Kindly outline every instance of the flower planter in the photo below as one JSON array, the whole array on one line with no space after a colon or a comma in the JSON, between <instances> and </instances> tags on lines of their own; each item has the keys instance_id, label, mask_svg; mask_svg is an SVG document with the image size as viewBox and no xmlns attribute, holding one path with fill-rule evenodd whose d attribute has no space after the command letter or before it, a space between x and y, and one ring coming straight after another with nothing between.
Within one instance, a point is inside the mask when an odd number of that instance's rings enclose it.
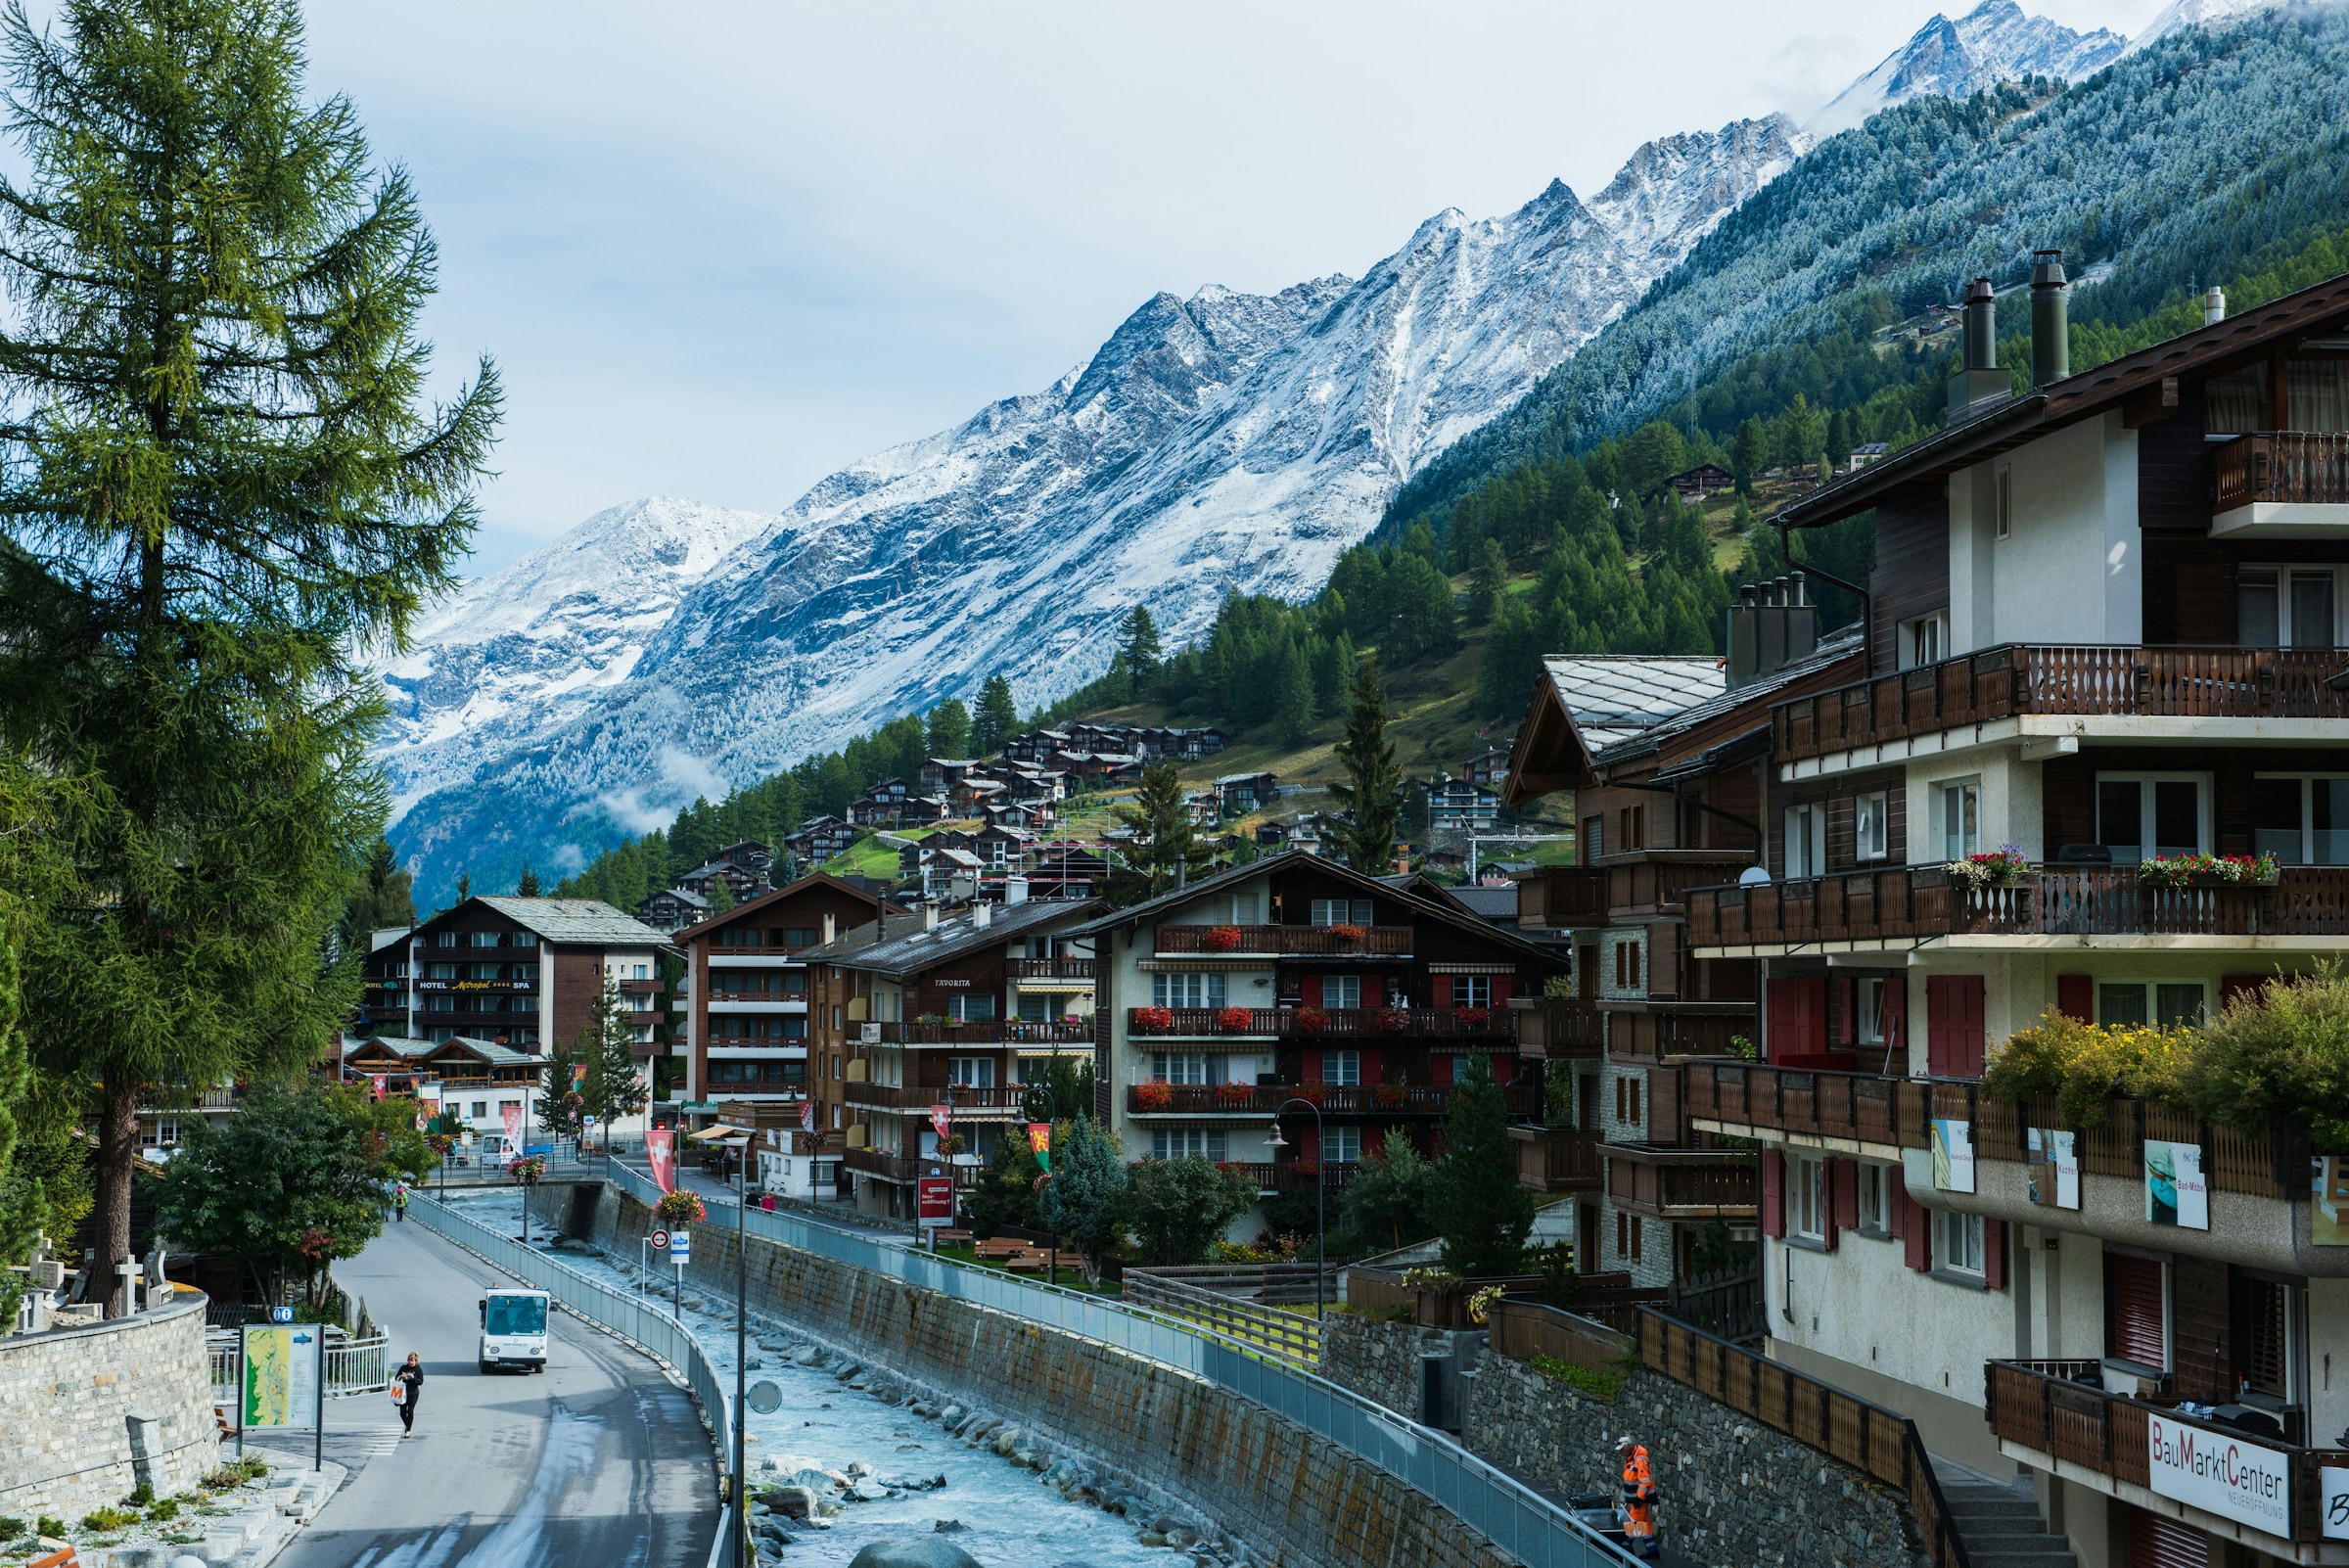
<instances>
[{"instance_id":1,"label":"flower planter","mask_svg":"<svg viewBox=\"0 0 2349 1568\"><path fill-rule=\"evenodd\" d=\"M1372 1098L1375 1105L1382 1108L1395 1108L1404 1105L1407 1098L1406 1086L1399 1084L1379 1084L1372 1087Z\"/></svg>"},{"instance_id":2,"label":"flower planter","mask_svg":"<svg viewBox=\"0 0 2349 1568\"><path fill-rule=\"evenodd\" d=\"M1203 942L1210 952L1229 953L1239 949L1244 940L1242 931L1236 926L1218 926L1209 928Z\"/></svg>"},{"instance_id":3,"label":"flower planter","mask_svg":"<svg viewBox=\"0 0 2349 1568\"><path fill-rule=\"evenodd\" d=\"M1218 1012L1215 1020L1218 1033L1236 1034L1249 1032L1254 1020L1252 1010L1244 1008L1228 1007Z\"/></svg>"},{"instance_id":4,"label":"flower planter","mask_svg":"<svg viewBox=\"0 0 2349 1568\"><path fill-rule=\"evenodd\" d=\"M1135 1102L1138 1108L1145 1111L1163 1111L1171 1108L1174 1100L1173 1086L1163 1082L1151 1082L1136 1086L1135 1093Z\"/></svg>"},{"instance_id":5,"label":"flower planter","mask_svg":"<svg viewBox=\"0 0 2349 1568\"><path fill-rule=\"evenodd\" d=\"M1133 1027L1138 1031L1146 1033L1162 1033L1171 1030L1174 1022L1173 1009L1165 1007L1152 1006L1136 1009L1132 1015Z\"/></svg>"},{"instance_id":6,"label":"flower planter","mask_svg":"<svg viewBox=\"0 0 2349 1568\"><path fill-rule=\"evenodd\" d=\"M1254 1085L1238 1084L1223 1084L1216 1086L1215 1098L1219 1106L1239 1109L1244 1109L1253 1103L1255 1096Z\"/></svg>"},{"instance_id":7,"label":"flower planter","mask_svg":"<svg viewBox=\"0 0 2349 1568\"><path fill-rule=\"evenodd\" d=\"M1295 1028L1301 1033L1309 1035L1319 1035L1327 1029L1328 1016L1318 1008L1306 1008L1298 1011L1294 1018Z\"/></svg>"},{"instance_id":8,"label":"flower planter","mask_svg":"<svg viewBox=\"0 0 2349 1568\"><path fill-rule=\"evenodd\" d=\"M1367 938L1367 929L1361 926L1353 924L1337 924L1327 928L1333 939L1347 945L1359 946Z\"/></svg>"},{"instance_id":9,"label":"flower planter","mask_svg":"<svg viewBox=\"0 0 2349 1568\"><path fill-rule=\"evenodd\" d=\"M1399 1007L1389 1007L1381 1010L1377 1017L1379 1026L1385 1033L1400 1034L1408 1029L1410 1020L1408 1010Z\"/></svg>"}]
</instances>

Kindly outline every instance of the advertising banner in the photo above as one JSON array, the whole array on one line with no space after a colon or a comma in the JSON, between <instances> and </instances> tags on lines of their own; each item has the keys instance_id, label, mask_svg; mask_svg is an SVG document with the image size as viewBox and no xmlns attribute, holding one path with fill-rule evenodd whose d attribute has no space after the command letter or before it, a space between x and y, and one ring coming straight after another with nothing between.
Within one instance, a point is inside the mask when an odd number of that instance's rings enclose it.
<instances>
[{"instance_id":1,"label":"advertising banner","mask_svg":"<svg viewBox=\"0 0 2349 1568\"><path fill-rule=\"evenodd\" d=\"M2143 1145L2144 1181L2146 1196L2146 1218L2149 1223L2205 1231L2209 1230L2208 1192L2198 1144L2146 1139Z\"/></svg>"},{"instance_id":2,"label":"advertising banner","mask_svg":"<svg viewBox=\"0 0 2349 1568\"><path fill-rule=\"evenodd\" d=\"M2032 1203L2076 1211L2081 1208L2080 1176L2075 1132L2065 1130L2032 1128L2027 1130L2029 1196Z\"/></svg>"},{"instance_id":3,"label":"advertising banner","mask_svg":"<svg viewBox=\"0 0 2349 1568\"><path fill-rule=\"evenodd\" d=\"M520 1146L523 1108L517 1104L506 1104L501 1110L504 1134L510 1151Z\"/></svg>"},{"instance_id":4,"label":"advertising banner","mask_svg":"<svg viewBox=\"0 0 2349 1568\"><path fill-rule=\"evenodd\" d=\"M2149 1486L2155 1494L2288 1540L2290 1536L2290 1472L2286 1454L2230 1435L2183 1425L2156 1412L2149 1417Z\"/></svg>"},{"instance_id":5,"label":"advertising banner","mask_svg":"<svg viewBox=\"0 0 2349 1568\"><path fill-rule=\"evenodd\" d=\"M667 1127L654 1127L646 1132L646 1149L652 1176L659 1189L665 1195L674 1190L673 1142L673 1129Z\"/></svg>"},{"instance_id":6,"label":"advertising banner","mask_svg":"<svg viewBox=\"0 0 2349 1568\"><path fill-rule=\"evenodd\" d=\"M2311 1239L2314 1246L2336 1247L2349 1246L2349 1157L2327 1155L2314 1160Z\"/></svg>"},{"instance_id":7,"label":"advertising banner","mask_svg":"<svg viewBox=\"0 0 2349 1568\"><path fill-rule=\"evenodd\" d=\"M1050 1169L1051 1125L1047 1123L1028 1123L1028 1133L1032 1149L1039 1167L1048 1173Z\"/></svg>"},{"instance_id":8,"label":"advertising banner","mask_svg":"<svg viewBox=\"0 0 2349 1568\"><path fill-rule=\"evenodd\" d=\"M2322 1536L2327 1540L2349 1540L2349 1468L2323 1466L2320 1470L2320 1499Z\"/></svg>"},{"instance_id":9,"label":"advertising banner","mask_svg":"<svg viewBox=\"0 0 2349 1568\"><path fill-rule=\"evenodd\" d=\"M802 1101L800 1115L801 1126L803 1132L813 1133L816 1129L815 1102L809 1098Z\"/></svg>"},{"instance_id":10,"label":"advertising banner","mask_svg":"<svg viewBox=\"0 0 2349 1568\"><path fill-rule=\"evenodd\" d=\"M243 1425L248 1428L315 1430L322 1373L323 1330L316 1325L248 1324L243 1329L242 1385Z\"/></svg>"},{"instance_id":11,"label":"advertising banner","mask_svg":"<svg viewBox=\"0 0 2349 1568\"><path fill-rule=\"evenodd\" d=\"M1976 1192L1975 1159L1970 1139L1970 1126L1962 1120L1935 1119L1930 1122L1931 1153L1934 1186L1938 1190L1969 1194Z\"/></svg>"},{"instance_id":12,"label":"advertising banner","mask_svg":"<svg viewBox=\"0 0 2349 1568\"><path fill-rule=\"evenodd\" d=\"M917 1178L918 1222L922 1227L937 1228L950 1223L953 1210L952 1181L950 1177L926 1176Z\"/></svg>"}]
</instances>

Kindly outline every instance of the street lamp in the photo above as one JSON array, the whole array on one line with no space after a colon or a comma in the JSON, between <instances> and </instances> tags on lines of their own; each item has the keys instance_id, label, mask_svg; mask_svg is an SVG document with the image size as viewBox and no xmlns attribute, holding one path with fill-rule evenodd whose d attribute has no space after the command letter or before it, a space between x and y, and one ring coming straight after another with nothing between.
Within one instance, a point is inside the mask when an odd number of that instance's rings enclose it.
<instances>
[{"instance_id":1,"label":"street lamp","mask_svg":"<svg viewBox=\"0 0 2349 1568\"><path fill-rule=\"evenodd\" d=\"M747 1539L747 1508L744 1496L745 1476L745 1408L747 1366L747 1188L748 1157L738 1162L737 1180L737 1384L734 1407L733 1461L729 1501L736 1518L735 1539L738 1546Z\"/></svg>"},{"instance_id":2,"label":"street lamp","mask_svg":"<svg viewBox=\"0 0 2349 1568\"><path fill-rule=\"evenodd\" d=\"M1269 1147L1276 1150L1289 1146L1280 1131L1279 1116L1291 1106L1303 1105L1313 1113L1316 1130L1315 1180L1316 1184L1316 1274L1315 1289L1316 1322L1325 1315L1324 1299L1326 1226L1325 1194L1326 1187L1325 1163L1321 1156L1325 1150L1325 1141L1322 1135L1322 1115L1320 1106L1313 1100L1291 1096L1275 1108L1270 1130Z\"/></svg>"}]
</instances>

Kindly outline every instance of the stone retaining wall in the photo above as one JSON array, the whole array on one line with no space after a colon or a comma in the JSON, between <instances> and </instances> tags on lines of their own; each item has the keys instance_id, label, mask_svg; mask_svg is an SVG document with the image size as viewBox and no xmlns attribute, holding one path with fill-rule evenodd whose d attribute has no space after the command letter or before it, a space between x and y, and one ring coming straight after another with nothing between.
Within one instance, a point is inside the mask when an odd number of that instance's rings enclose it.
<instances>
[{"instance_id":1,"label":"stone retaining wall","mask_svg":"<svg viewBox=\"0 0 2349 1568\"><path fill-rule=\"evenodd\" d=\"M1484 1354L1469 1378L1461 1437L1466 1447L1537 1485L1569 1494L1615 1490L1621 1471L1612 1445L1627 1430L1649 1449L1659 1487L1659 1530L1666 1544L1694 1561L1718 1568L1886 1568L1918 1560L1913 1522L1907 1499L1800 1443L1778 1434L1675 1381L1644 1371L1633 1372L1614 1401L1583 1392L1506 1357ZM1429 1331L1345 1316L1325 1328L1325 1375L1370 1398L1383 1398L1385 1367L1415 1362Z\"/></svg>"},{"instance_id":2,"label":"stone retaining wall","mask_svg":"<svg viewBox=\"0 0 2349 1568\"><path fill-rule=\"evenodd\" d=\"M167 1307L110 1321L0 1338L0 1514L32 1522L45 1515L73 1522L100 1506L121 1502L144 1479L159 1498L189 1490L220 1461L204 1331L207 1297L183 1292Z\"/></svg>"},{"instance_id":3,"label":"stone retaining wall","mask_svg":"<svg viewBox=\"0 0 2349 1568\"><path fill-rule=\"evenodd\" d=\"M1401 1481L1272 1412L1205 1380L1042 1325L905 1285L896 1279L751 1237L748 1286L753 1307L861 1353L899 1373L1016 1418L1057 1442L1093 1454L1173 1495L1249 1545L1254 1559L1294 1568L1506 1568L1513 1559ZM633 1256L651 1219L646 1208L615 1187L596 1195L532 1194L533 1216L612 1253ZM690 1275L714 1296L731 1293L735 1277L734 1235L715 1215L696 1228Z\"/></svg>"},{"instance_id":4,"label":"stone retaining wall","mask_svg":"<svg viewBox=\"0 0 2349 1568\"><path fill-rule=\"evenodd\" d=\"M1448 1354L1451 1344L1451 1330L1386 1323L1348 1313L1332 1313L1325 1318L1322 1331L1321 1375L1393 1410L1414 1416L1420 1405L1420 1357L1424 1354Z\"/></svg>"}]
</instances>

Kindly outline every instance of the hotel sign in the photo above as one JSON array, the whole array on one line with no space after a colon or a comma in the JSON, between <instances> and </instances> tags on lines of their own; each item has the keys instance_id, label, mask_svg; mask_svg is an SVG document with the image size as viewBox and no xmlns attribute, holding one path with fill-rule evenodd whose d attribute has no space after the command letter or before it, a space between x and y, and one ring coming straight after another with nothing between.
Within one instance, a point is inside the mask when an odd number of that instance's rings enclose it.
<instances>
[{"instance_id":1,"label":"hotel sign","mask_svg":"<svg viewBox=\"0 0 2349 1568\"><path fill-rule=\"evenodd\" d=\"M2290 1466L2287 1454L2230 1434L2181 1424L2154 1413L2149 1416L2149 1487L2155 1494L2283 1539L2290 1539Z\"/></svg>"}]
</instances>

